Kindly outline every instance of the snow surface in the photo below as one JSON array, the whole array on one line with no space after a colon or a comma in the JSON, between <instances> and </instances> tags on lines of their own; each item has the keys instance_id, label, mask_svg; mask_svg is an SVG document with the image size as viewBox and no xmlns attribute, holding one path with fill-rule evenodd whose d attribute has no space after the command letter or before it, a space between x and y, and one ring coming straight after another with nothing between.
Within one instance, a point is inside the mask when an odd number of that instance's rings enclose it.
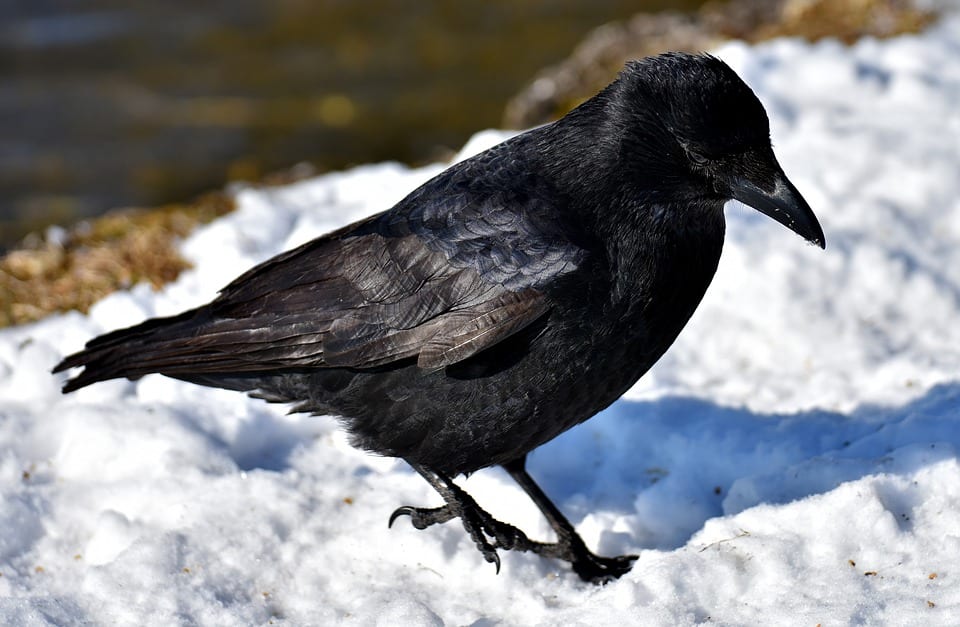
<instances>
[{"instance_id":1,"label":"snow surface","mask_svg":"<svg viewBox=\"0 0 960 627\"><path fill-rule=\"evenodd\" d=\"M204 302L234 276L258 261L349 221L383 209L442 168L375 164L279 188L237 190L239 210L192 235L182 247L197 267L157 294L144 286L110 296L85 316L75 313L0 332L0 623L10 625L78 624L497 625L560 624L960 625L960 18L949 18L922 35L854 45L779 40L755 47L734 43L717 51L753 86L769 110L777 153L789 176L817 211L828 238L825 253L748 208L729 206L727 248L707 298L670 352L622 401L532 454L530 469L594 548L605 554L640 553L633 572L603 588L581 583L564 565L524 554L504 554L501 574L484 561L456 522L418 532L402 519L389 531L386 518L399 504L436 505L440 500L406 464L353 450L333 419L296 415L242 395L149 376L138 382L110 381L64 397L50 367L95 334ZM549 538L547 524L502 471L489 469L462 482L482 505L536 537ZM481 133L465 154L504 138L504 134Z\"/></svg>"}]
</instances>

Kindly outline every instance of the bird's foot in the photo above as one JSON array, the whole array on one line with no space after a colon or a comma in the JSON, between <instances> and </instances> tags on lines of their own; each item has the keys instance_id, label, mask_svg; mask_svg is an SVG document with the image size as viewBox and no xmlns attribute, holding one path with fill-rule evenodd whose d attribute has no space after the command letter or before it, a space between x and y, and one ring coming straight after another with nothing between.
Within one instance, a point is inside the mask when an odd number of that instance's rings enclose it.
<instances>
[{"instance_id":1,"label":"bird's foot","mask_svg":"<svg viewBox=\"0 0 960 627\"><path fill-rule=\"evenodd\" d=\"M527 545L512 547L518 550L534 552L542 556L562 560L570 563L573 570L582 580L596 584L605 584L617 579L631 570L637 555L626 555L610 557L599 556L590 551L579 536L571 528L570 532L563 530L559 535L558 541L553 543L546 543L527 541Z\"/></svg>"},{"instance_id":2,"label":"bird's foot","mask_svg":"<svg viewBox=\"0 0 960 627\"><path fill-rule=\"evenodd\" d=\"M632 555L605 557L597 555L588 550L579 536L568 536L555 543L547 543L530 540L523 531L512 525L498 520L484 510L467 493L461 492L461 501L455 501L438 508L417 508L404 505L393 512L389 520L390 527L398 517L405 515L410 516L412 525L421 530L433 525L443 523L459 517L465 529L487 562L495 564L498 573L500 569L500 559L496 549L532 552L543 556L568 561L578 576L585 581L602 584L615 580L630 570L638 556Z\"/></svg>"},{"instance_id":3,"label":"bird's foot","mask_svg":"<svg viewBox=\"0 0 960 627\"><path fill-rule=\"evenodd\" d=\"M530 551L538 543L530 541L520 529L496 519L480 507L472 497L451 483L449 491L443 497L449 501L443 506L438 508L420 508L405 506L398 508L391 515L387 526L391 526L398 517L405 515L410 516L412 525L421 530L433 525L446 522L454 518L459 518L465 529L487 562L495 564L498 574L500 569L500 560L497 549Z\"/></svg>"},{"instance_id":4,"label":"bird's foot","mask_svg":"<svg viewBox=\"0 0 960 627\"><path fill-rule=\"evenodd\" d=\"M531 550L543 556L567 561L582 580L597 584L603 584L619 578L631 569L638 556L630 555L611 557L599 556L588 550L585 544L571 523L552 502L527 472L525 468L526 457L523 456L503 465L506 470L531 498L547 519L557 536L557 541L553 543L531 543L530 547L521 550Z\"/></svg>"},{"instance_id":5,"label":"bird's foot","mask_svg":"<svg viewBox=\"0 0 960 627\"><path fill-rule=\"evenodd\" d=\"M420 530L458 518L486 561L495 564L498 574L501 564L497 549L532 552L542 556L567 561L581 579L598 584L606 583L618 578L630 570L637 556L602 557L590 552L572 526L532 482L521 466L512 468L512 473L522 481L521 485L540 500L535 500L547 516L558 537L557 542L547 543L530 540L523 531L512 525L498 520L478 505L474 499L447 477L414 466L434 487L446 502L443 506L435 508L400 507L390 515L388 526L392 526L399 516L409 516L414 527Z\"/></svg>"},{"instance_id":6,"label":"bird's foot","mask_svg":"<svg viewBox=\"0 0 960 627\"><path fill-rule=\"evenodd\" d=\"M630 571L633 566L634 561L638 559L638 555L625 555L610 557L599 556L585 549L585 554L579 554L570 560L573 569L581 579L597 584L605 584L615 580Z\"/></svg>"}]
</instances>

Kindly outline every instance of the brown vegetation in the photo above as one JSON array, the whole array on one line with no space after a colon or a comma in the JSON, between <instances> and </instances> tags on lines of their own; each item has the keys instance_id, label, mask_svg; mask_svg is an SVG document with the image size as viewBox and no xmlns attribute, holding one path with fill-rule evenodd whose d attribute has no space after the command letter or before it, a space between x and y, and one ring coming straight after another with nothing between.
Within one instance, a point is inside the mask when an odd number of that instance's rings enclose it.
<instances>
[{"instance_id":1,"label":"brown vegetation","mask_svg":"<svg viewBox=\"0 0 960 627\"><path fill-rule=\"evenodd\" d=\"M80 223L62 237L50 238L29 237L21 247L0 259L0 327L37 320L50 313L75 309L85 311L102 296L144 280L157 288L176 278L188 265L178 252L177 242L199 225L233 210L233 200L225 194L215 193L204 196L190 204L172 205L154 209L132 209L117 211L96 220Z\"/></svg>"}]
</instances>

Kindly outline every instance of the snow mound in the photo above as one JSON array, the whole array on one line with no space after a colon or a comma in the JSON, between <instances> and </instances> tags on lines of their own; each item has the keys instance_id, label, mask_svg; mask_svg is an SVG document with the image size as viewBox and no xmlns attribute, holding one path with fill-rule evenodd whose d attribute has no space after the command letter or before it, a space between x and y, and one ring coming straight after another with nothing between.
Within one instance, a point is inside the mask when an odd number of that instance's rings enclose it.
<instances>
[{"instance_id":1,"label":"snow mound","mask_svg":"<svg viewBox=\"0 0 960 627\"><path fill-rule=\"evenodd\" d=\"M703 305L667 356L622 401L532 454L529 470L601 553L640 553L634 571L602 589L582 583L562 565L528 555L506 554L498 577L456 523L418 532L403 523L388 531L386 519L397 505L438 503L429 486L401 462L356 452L331 420L295 415L235 393L197 387L156 376L102 383L64 398L49 368L98 333L200 304L248 266L350 221L384 209L442 168L375 164L278 188L235 190L240 209L195 233L182 248L197 267L157 294L143 286L105 298L86 316L71 314L0 332L0 623L13 625L328 624L436 625L625 624L956 624L960 609L960 240L960 19L950 18L921 35L843 45L780 40L754 47L734 43L717 50L754 88L769 110L777 153L788 174L818 214L828 238L825 253L742 205L728 207L728 236L721 267ZM463 483L493 513L546 540L549 527L503 472L490 469ZM488 131L470 143L469 151L481 150L507 135Z\"/></svg>"}]
</instances>

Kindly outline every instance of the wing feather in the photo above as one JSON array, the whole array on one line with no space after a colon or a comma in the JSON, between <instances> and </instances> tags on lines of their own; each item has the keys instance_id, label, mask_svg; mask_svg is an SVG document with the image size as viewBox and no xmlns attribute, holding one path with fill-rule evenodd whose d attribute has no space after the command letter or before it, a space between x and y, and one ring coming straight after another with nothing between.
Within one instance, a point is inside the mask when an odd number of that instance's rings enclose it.
<instances>
[{"instance_id":1,"label":"wing feather","mask_svg":"<svg viewBox=\"0 0 960 627\"><path fill-rule=\"evenodd\" d=\"M420 349L417 363L421 369L437 370L466 359L516 333L544 315L549 309L543 294L530 288L519 293L508 292L495 301L497 305L487 311L469 311L450 316L446 322Z\"/></svg>"},{"instance_id":2,"label":"wing feather","mask_svg":"<svg viewBox=\"0 0 960 627\"><path fill-rule=\"evenodd\" d=\"M539 200L535 190L521 186L509 194L511 169L490 170L463 162L410 195L391 210L312 241L256 266L225 287L210 305L170 318L153 320L91 341L85 350L64 360L57 369L84 365L86 370L66 385L69 390L114 376L138 377L154 371L184 378L298 368L374 368L409 359L425 370L436 370L460 362L502 342L549 312L550 304L544 288L585 261L587 252L569 240L555 210ZM493 171L501 180L477 178L483 171Z\"/></svg>"}]
</instances>

